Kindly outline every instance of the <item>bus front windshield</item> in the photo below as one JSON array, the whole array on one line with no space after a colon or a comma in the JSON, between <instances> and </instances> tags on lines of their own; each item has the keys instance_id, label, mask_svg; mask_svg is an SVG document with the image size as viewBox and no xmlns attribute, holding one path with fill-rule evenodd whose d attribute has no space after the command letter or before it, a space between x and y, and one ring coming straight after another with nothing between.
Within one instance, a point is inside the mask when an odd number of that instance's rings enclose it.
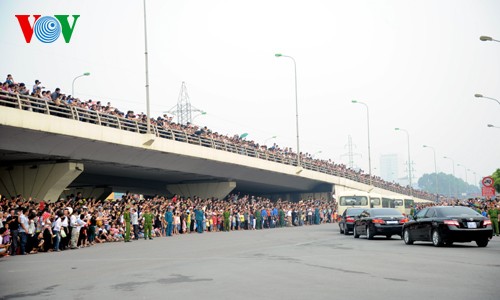
<instances>
[{"instance_id":1,"label":"bus front windshield","mask_svg":"<svg viewBox=\"0 0 500 300\"><path fill-rule=\"evenodd\" d=\"M340 205L345 206L365 206L368 204L368 200L366 196L342 196L344 197L340 197Z\"/></svg>"}]
</instances>

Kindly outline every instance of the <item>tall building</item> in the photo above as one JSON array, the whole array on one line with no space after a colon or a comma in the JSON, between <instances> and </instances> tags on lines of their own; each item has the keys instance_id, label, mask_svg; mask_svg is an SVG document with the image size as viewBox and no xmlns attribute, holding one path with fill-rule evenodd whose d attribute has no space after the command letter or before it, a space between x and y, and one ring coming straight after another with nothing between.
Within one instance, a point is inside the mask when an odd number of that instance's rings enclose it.
<instances>
[{"instance_id":1,"label":"tall building","mask_svg":"<svg viewBox=\"0 0 500 300\"><path fill-rule=\"evenodd\" d=\"M380 176L385 180L389 182L397 181L398 179L398 155L396 154L385 154L380 156Z\"/></svg>"}]
</instances>

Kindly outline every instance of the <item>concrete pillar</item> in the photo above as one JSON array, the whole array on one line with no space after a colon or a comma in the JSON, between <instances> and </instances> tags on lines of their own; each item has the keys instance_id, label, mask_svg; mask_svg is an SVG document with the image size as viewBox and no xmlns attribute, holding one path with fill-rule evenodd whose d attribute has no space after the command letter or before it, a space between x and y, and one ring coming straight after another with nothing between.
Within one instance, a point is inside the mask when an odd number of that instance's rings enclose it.
<instances>
[{"instance_id":1,"label":"concrete pillar","mask_svg":"<svg viewBox=\"0 0 500 300\"><path fill-rule=\"evenodd\" d=\"M236 182L229 181L227 182L205 182L197 183L179 184L175 184L167 185L167 190L172 194L176 194L180 195L184 197L190 197L197 196L203 198L209 198L214 197L220 199L222 199L228 195L236 186Z\"/></svg>"},{"instance_id":2,"label":"concrete pillar","mask_svg":"<svg viewBox=\"0 0 500 300\"><path fill-rule=\"evenodd\" d=\"M24 165L4 167L0 168L0 194L10 197L20 194L27 199L30 197L34 200L44 200L48 202L53 202L57 201L64 190L69 184L83 172L84 167L82 163L66 162L64 163L34 164L30 165Z\"/></svg>"},{"instance_id":3,"label":"concrete pillar","mask_svg":"<svg viewBox=\"0 0 500 300\"><path fill-rule=\"evenodd\" d=\"M78 194L77 193L81 192L84 199L94 198L98 200L105 200L113 191L111 187L75 187L77 188L72 188L64 190L63 195L64 197L68 196L72 194L76 196Z\"/></svg>"}]
</instances>

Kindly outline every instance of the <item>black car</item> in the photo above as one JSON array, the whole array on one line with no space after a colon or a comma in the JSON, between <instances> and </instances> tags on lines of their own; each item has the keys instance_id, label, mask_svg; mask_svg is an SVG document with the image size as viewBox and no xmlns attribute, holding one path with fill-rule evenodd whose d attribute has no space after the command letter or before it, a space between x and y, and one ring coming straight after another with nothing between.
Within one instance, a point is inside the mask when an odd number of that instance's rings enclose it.
<instances>
[{"instance_id":1,"label":"black car","mask_svg":"<svg viewBox=\"0 0 500 300\"><path fill-rule=\"evenodd\" d=\"M423 209L416 214L414 219L403 225L403 239L407 245L411 245L415 241L430 241L437 247L444 245L450 246L455 242L468 242L475 241L479 247L486 247L493 233L491 221L474 210L468 207L462 206L437 206Z\"/></svg>"},{"instance_id":2,"label":"black car","mask_svg":"<svg viewBox=\"0 0 500 300\"><path fill-rule=\"evenodd\" d=\"M353 226L355 221L355 217L359 216L365 209L366 208L347 208L340 217L339 221L339 225L340 233L343 234L347 235L351 232L353 231Z\"/></svg>"},{"instance_id":3,"label":"black car","mask_svg":"<svg viewBox=\"0 0 500 300\"><path fill-rule=\"evenodd\" d=\"M373 239L374 236L378 235L382 235L389 239L394 235L398 235L401 236L403 224L409 220L398 210L391 208L373 208L371 209L365 209L356 219L353 230L354 238L359 238L360 235L365 235L369 239Z\"/></svg>"}]
</instances>

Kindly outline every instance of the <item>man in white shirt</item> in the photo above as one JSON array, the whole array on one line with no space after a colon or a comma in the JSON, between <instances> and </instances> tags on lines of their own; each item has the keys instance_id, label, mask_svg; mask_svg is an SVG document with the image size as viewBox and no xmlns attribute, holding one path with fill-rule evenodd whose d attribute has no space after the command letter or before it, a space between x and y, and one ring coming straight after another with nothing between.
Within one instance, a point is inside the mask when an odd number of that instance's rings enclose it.
<instances>
[{"instance_id":1,"label":"man in white shirt","mask_svg":"<svg viewBox=\"0 0 500 300\"><path fill-rule=\"evenodd\" d=\"M70 225L72 229L71 234L71 244L70 248L73 249L78 249L77 247L77 243L79 235L79 228L77 228L77 220L79 219L77 215L78 215L78 211L75 210L71 215L70 218Z\"/></svg>"},{"instance_id":2,"label":"man in white shirt","mask_svg":"<svg viewBox=\"0 0 500 300\"><path fill-rule=\"evenodd\" d=\"M134 239L137 240L138 240L139 227L138 214L136 209L132 207L130 216L131 218L131 222L133 226L134 235Z\"/></svg>"}]
</instances>

